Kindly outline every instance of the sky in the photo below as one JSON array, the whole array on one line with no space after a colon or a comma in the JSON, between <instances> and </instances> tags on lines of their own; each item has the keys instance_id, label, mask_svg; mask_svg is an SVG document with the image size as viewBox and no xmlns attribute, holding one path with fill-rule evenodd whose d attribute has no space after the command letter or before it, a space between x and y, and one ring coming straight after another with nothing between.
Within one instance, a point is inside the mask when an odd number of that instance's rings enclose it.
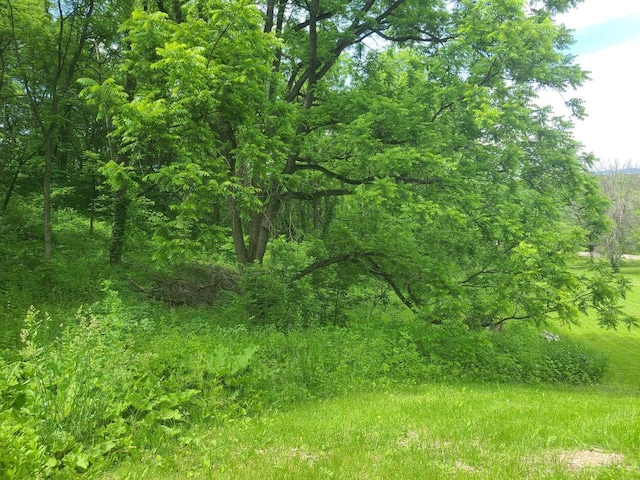
<instances>
[{"instance_id":1,"label":"sky","mask_svg":"<svg viewBox=\"0 0 640 480\"><path fill-rule=\"evenodd\" d=\"M576 43L570 49L583 69L590 71L591 81L576 91L544 95L543 99L554 105L562 105L563 101L575 97L583 98L588 116L586 120L576 122L575 138L583 144L585 151L594 153L600 160L600 166L616 165L621 166L640 166L640 0L584 0L575 10L558 16L557 20L573 30Z\"/></svg>"}]
</instances>

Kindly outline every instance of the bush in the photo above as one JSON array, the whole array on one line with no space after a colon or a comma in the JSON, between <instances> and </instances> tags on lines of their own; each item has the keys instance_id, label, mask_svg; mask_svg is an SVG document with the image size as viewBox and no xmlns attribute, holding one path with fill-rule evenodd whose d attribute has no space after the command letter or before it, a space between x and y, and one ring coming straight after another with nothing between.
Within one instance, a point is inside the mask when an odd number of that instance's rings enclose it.
<instances>
[{"instance_id":1,"label":"bush","mask_svg":"<svg viewBox=\"0 0 640 480\"><path fill-rule=\"evenodd\" d=\"M403 336L396 330L333 326L282 329L274 326L249 326L222 327L208 324L202 319L195 319L193 324L158 328L137 347L143 357L143 369L160 378L169 389L194 388L202 392L189 408L190 417L193 421L222 419L239 414L256 414L268 409L312 398L327 398L357 389L376 388L385 385L423 382L430 378L428 368L413 342Z\"/></svg>"},{"instance_id":2,"label":"bush","mask_svg":"<svg viewBox=\"0 0 640 480\"><path fill-rule=\"evenodd\" d=\"M265 329L258 334L262 339L260 348L257 353L258 359L249 369L243 391L247 399L262 406L288 403L310 398L326 398L358 389L377 387L384 385L414 383L428 380L426 365L414 345L398 334L381 330L365 330L336 326L325 326L284 332Z\"/></svg>"},{"instance_id":3,"label":"bush","mask_svg":"<svg viewBox=\"0 0 640 480\"><path fill-rule=\"evenodd\" d=\"M170 392L194 390L200 392L188 406L188 415L191 422L199 422L207 420L221 420L238 412L238 387L242 382L250 365L254 364L257 347L249 339L240 337L232 338L235 329L218 329L217 335L189 333L175 329L150 338L140 354L140 370L159 380L164 390Z\"/></svg>"},{"instance_id":4,"label":"bush","mask_svg":"<svg viewBox=\"0 0 640 480\"><path fill-rule=\"evenodd\" d=\"M318 296L307 277L294 282L290 281L291 269L286 269L275 266L264 267L259 264L245 267L240 278L240 285L242 292L239 302L239 310L245 314L253 325L269 325L281 328L306 327L323 322L327 306Z\"/></svg>"},{"instance_id":5,"label":"bush","mask_svg":"<svg viewBox=\"0 0 640 480\"><path fill-rule=\"evenodd\" d=\"M414 326L412 335L421 353L433 367L434 371L438 370L444 379L463 379L473 381L486 381L516 383L561 383L577 385L598 383L602 381L606 368L606 359L601 355L589 351L579 343L565 337L554 343L544 339L535 328L528 325L509 325L502 331L474 330L463 324L451 325L432 325L419 328Z\"/></svg>"},{"instance_id":6,"label":"bush","mask_svg":"<svg viewBox=\"0 0 640 480\"><path fill-rule=\"evenodd\" d=\"M108 283L103 284L104 300L93 307L94 315L79 312L75 320L58 326L31 309L23 325L21 349L16 359L0 361L0 478L24 478L43 477L95 469L110 462L112 457L152 448L164 435L188 437L187 427L193 423L223 421L231 417L257 413L311 398L326 398L356 390L367 390L432 381L472 381L588 384L600 381L607 366L603 358L564 338L557 342L546 342L535 329L524 325L510 325L502 331L474 330L463 324L425 325L414 318L355 322L347 325L295 327L237 325L229 328L213 325L217 317L201 310L162 311L164 315L180 315L177 322L161 324L148 304L131 308Z\"/></svg>"}]
</instances>

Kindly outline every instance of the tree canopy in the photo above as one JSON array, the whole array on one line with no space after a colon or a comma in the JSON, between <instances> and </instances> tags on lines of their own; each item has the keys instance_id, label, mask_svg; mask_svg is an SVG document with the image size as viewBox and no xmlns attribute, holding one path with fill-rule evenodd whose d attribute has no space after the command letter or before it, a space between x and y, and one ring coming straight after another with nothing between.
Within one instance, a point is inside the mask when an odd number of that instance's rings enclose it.
<instances>
[{"instance_id":1,"label":"tree canopy","mask_svg":"<svg viewBox=\"0 0 640 480\"><path fill-rule=\"evenodd\" d=\"M94 3L88 0L62 0L39 16L28 16L29 0L4 0L0 26L1 96L4 103L0 165L6 207L15 188L28 190L44 177L46 258L52 255L50 226L51 184L69 204L92 214L102 192L112 198L110 260L116 266L127 254L127 233L133 226L150 234L155 262L200 261L234 263L242 269L285 262L289 282L306 282L316 290L330 284L351 288L368 281L384 285L408 308L432 322L455 320L489 328L517 318L541 321L554 313L569 321L591 306L597 308L603 325L614 326L623 318L615 305L626 286L602 268L581 277L568 267L586 237L600 234L606 226L605 205L579 144L572 138L572 119L558 117L536 98L541 87L568 92L588 78L568 52L571 33L553 17L575 5L575 0L478 0L270 0L263 2L216 0ZM576 118L582 114L580 100L571 99Z\"/></svg>"}]
</instances>

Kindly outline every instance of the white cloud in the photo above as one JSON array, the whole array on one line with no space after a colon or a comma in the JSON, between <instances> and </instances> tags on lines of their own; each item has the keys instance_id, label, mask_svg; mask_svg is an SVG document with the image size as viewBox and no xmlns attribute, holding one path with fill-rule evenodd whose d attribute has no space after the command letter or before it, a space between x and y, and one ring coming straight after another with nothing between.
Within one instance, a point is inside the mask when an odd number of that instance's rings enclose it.
<instances>
[{"instance_id":1,"label":"white cloud","mask_svg":"<svg viewBox=\"0 0 640 480\"><path fill-rule=\"evenodd\" d=\"M592 151L603 160L615 160L640 162L640 131L638 117L640 110L640 91L637 86L637 80L640 76L640 65L636 62L637 54L640 49L640 39L635 40L579 57L580 66L591 71L592 81L587 83L576 94L585 100L588 118L576 125L576 138L585 144L586 149Z\"/></svg>"},{"instance_id":2,"label":"white cloud","mask_svg":"<svg viewBox=\"0 0 640 480\"><path fill-rule=\"evenodd\" d=\"M584 150L595 154L605 164L615 160L627 164L640 165L640 90L637 86L637 78L640 78L640 65L635 60L640 49L640 39L635 40L579 57L580 66L591 71L591 80L576 91L566 92L562 94L547 91L540 94L540 103L553 105L557 113L568 114L563 102L572 97L584 99L588 117L581 121L576 121L575 138L584 145Z\"/></svg>"},{"instance_id":3,"label":"white cloud","mask_svg":"<svg viewBox=\"0 0 640 480\"><path fill-rule=\"evenodd\" d=\"M588 117L582 121L576 121L575 138L583 144L585 151L592 152L605 164L616 161L626 164L640 165L640 90L637 79L640 78L640 64L637 60L640 49L640 31L638 36L626 42L611 46L606 46L591 53L579 55L577 61L584 69L590 71L591 80L575 92L567 92L562 95L546 92L541 95L541 102L553 105L557 112L565 113L566 109L562 108L564 101L572 97L578 97L584 100ZM586 0L578 9L558 17L558 21L565 23L570 29L581 29L595 25L602 25L613 19L640 15L640 0Z\"/></svg>"},{"instance_id":4,"label":"white cloud","mask_svg":"<svg viewBox=\"0 0 640 480\"><path fill-rule=\"evenodd\" d=\"M557 17L558 22L563 23L568 27L572 29L582 29L591 26L604 23L613 19L622 18L633 16L640 16L640 0L585 0L583 3L579 4L577 8L570 11Z\"/></svg>"}]
</instances>

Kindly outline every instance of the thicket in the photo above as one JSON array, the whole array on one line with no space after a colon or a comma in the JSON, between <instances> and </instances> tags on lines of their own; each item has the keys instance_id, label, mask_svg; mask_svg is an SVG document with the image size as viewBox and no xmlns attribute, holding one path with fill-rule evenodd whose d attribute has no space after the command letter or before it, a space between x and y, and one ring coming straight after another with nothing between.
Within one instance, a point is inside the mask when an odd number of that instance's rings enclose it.
<instances>
[{"instance_id":1,"label":"thicket","mask_svg":"<svg viewBox=\"0 0 640 480\"><path fill-rule=\"evenodd\" d=\"M555 17L575 4L568 0L538 2L533 9L526 0L486 2L337 1L325 6L320 2L219 0L166 4L57 0L38 7L36 0L17 0L0 6L0 217L27 217L19 231L27 241L15 251L7 251L7 266L39 271L43 285L27 293L18 272L8 288L25 299L79 296L81 303L97 298L88 277L67 274L77 269L60 241L82 214L89 221L85 228L105 242L92 271L100 275L109 263L151 297L177 304L211 304L244 288L245 310L256 324L309 324L328 317L339 323L343 305L383 287L407 309L441 323L456 320L490 328L516 318L539 323L556 314L571 320L590 307L606 327L632 321L615 309L625 286L612 275L575 276L570 268L574 252L606 231L606 202L589 168L594 162L572 138L573 119L585 114L580 99L568 99L573 117L559 118L537 98L541 88L567 92L588 78L568 53L572 35ZM140 275L130 267L143 248L145 264L159 275Z\"/></svg>"},{"instance_id":2,"label":"thicket","mask_svg":"<svg viewBox=\"0 0 640 480\"><path fill-rule=\"evenodd\" d=\"M556 316L570 322L592 307L604 327L635 322L616 307L628 284L602 267L584 274L570 269L577 249L606 230L606 205L589 167L593 162L572 138L572 120L558 118L536 99L541 87L566 92L588 78L568 53L572 35L554 17L575 3L568 1L525 2L365 1L346 2L230 1L155 3L138 9L136 2L54 1L18 0L0 5L0 198L0 346L3 350L0 380L0 476L19 478L79 474L118 456L146 450L165 435L188 439L188 425L256 414L297 401L339 394L351 389L430 381L591 383L600 380L605 362L569 341L545 343L534 327ZM580 99L569 99L575 117L583 115ZM520 319L533 326L509 326Z\"/></svg>"}]
</instances>

